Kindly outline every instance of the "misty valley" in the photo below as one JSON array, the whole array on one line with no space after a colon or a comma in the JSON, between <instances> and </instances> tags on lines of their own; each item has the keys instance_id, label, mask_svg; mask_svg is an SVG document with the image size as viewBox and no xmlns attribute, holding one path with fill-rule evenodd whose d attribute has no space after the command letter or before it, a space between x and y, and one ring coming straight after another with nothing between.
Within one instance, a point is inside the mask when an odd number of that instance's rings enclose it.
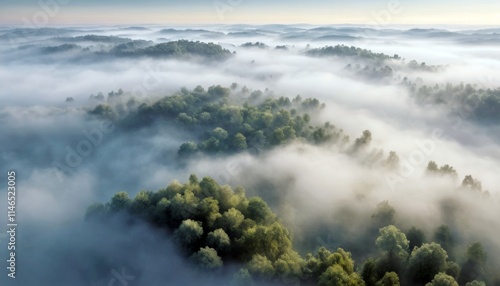
<instances>
[{"instance_id":1,"label":"misty valley","mask_svg":"<svg viewBox=\"0 0 500 286\"><path fill-rule=\"evenodd\" d=\"M2 127L0 165L16 172L19 222L16 257L17 285L263 285L345 285L388 286L392 285L461 286L500 285L500 74L500 29L371 28L354 26L270 25L241 25L171 26L111 26L40 28L0 28L0 123ZM10 254L2 247L2 259Z\"/></svg>"}]
</instances>

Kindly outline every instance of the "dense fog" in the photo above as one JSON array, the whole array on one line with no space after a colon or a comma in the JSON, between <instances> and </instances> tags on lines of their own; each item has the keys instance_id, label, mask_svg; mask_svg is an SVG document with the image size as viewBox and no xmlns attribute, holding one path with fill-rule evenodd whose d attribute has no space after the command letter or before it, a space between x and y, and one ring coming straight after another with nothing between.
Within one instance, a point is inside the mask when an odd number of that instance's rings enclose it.
<instances>
[{"instance_id":1,"label":"dense fog","mask_svg":"<svg viewBox=\"0 0 500 286\"><path fill-rule=\"evenodd\" d=\"M14 285L118 285L119 273L127 273L130 285L225 285L232 281L234 272L245 265L230 260L224 270L206 278L195 270L174 243L170 232L144 223L128 225L126 215L115 217L105 225L84 220L87 207L96 202L106 204L116 192L125 191L132 198L142 190L157 191L176 179L185 184L193 173L200 178L210 176L221 185L243 186L248 197L261 196L292 234L294 249L302 256L323 246L332 252L341 247L352 254L359 272L365 260L378 255L375 244L379 228L392 223L404 232L415 226L422 230L430 242L439 226L447 225L455 242L447 252L459 264L465 262L467 246L479 241L487 254L486 273L498 276L485 278L492 285L498 285L500 262L499 222L500 120L500 29L469 30L443 29L379 29L349 26L268 25L259 26L241 25L211 27L76 27L33 29L12 28L0 31L0 114L1 138L0 164L3 175L10 170L16 171L18 199L17 276ZM299 138L264 148L257 148L236 152L199 153L181 159L178 150L184 142L201 140L204 132L179 124L179 120L159 120L133 127L126 125L142 104L152 105L162 98L201 86L205 90L218 85L230 90L230 103L240 105L259 92L263 98L315 98L325 106L311 112L311 124L318 127L327 121L349 138L344 144L315 144ZM170 53L165 44L180 40L214 44ZM112 120L96 116L99 104L108 104L118 115ZM434 176L428 167L431 160L439 167L449 164L456 171ZM387 220L375 221L385 201L395 211ZM0 220L6 221L7 205L1 204ZM6 247L0 250L5 270ZM476 180L469 184L464 180L469 174ZM370 139L362 137L365 129L370 131ZM391 160L390 151L396 152L397 160ZM126 107L132 97L137 104Z\"/></svg>"}]
</instances>

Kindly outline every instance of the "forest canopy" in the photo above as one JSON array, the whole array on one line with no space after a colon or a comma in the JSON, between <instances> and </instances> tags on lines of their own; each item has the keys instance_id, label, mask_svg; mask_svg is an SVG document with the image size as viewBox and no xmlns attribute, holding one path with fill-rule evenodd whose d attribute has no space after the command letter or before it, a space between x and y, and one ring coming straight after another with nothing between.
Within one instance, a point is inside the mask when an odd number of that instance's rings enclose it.
<instances>
[{"instance_id":1,"label":"forest canopy","mask_svg":"<svg viewBox=\"0 0 500 286\"><path fill-rule=\"evenodd\" d=\"M464 250L465 258L460 260L460 264L450 259L448 244L450 234L446 226L437 230L435 240L426 240L415 227L406 233L392 224L380 228L373 244L373 249L378 249L378 254L367 259L361 264L356 264L350 252L340 248L332 251L320 245L315 252L302 256L294 246L292 234L265 202L259 197L248 198L244 189L240 186L234 189L227 185L220 185L209 176L199 180L196 175L191 175L187 183L172 182L167 187L156 192L142 191L131 199L126 192L116 193L107 204L97 203L88 207L85 216L87 222L107 224L119 217L129 225L147 223L167 233L170 240L175 243L187 261L203 275L212 275L233 269L232 280L233 285L258 285L271 282L281 285L401 285L458 285L457 283L474 285L488 280L487 255L479 242L470 245ZM391 206L381 204L378 211ZM236 271L231 265L242 265ZM443 235L449 236L443 241Z\"/></svg>"}]
</instances>

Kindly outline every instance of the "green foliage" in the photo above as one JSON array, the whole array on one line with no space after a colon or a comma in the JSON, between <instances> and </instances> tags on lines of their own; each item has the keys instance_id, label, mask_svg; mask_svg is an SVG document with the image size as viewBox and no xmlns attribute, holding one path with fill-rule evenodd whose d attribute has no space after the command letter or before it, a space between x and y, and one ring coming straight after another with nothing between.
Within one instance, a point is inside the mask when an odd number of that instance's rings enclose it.
<instances>
[{"instance_id":1,"label":"green foliage","mask_svg":"<svg viewBox=\"0 0 500 286\"><path fill-rule=\"evenodd\" d=\"M222 229L217 229L207 234L207 245L214 248L221 253L226 252L230 250L231 242L230 238L229 237L226 232Z\"/></svg>"},{"instance_id":2,"label":"green foliage","mask_svg":"<svg viewBox=\"0 0 500 286\"><path fill-rule=\"evenodd\" d=\"M248 202L248 204L246 214L247 217L259 223L267 224L271 223L276 220L275 219L270 208L267 205L261 198L251 198Z\"/></svg>"},{"instance_id":3,"label":"green foliage","mask_svg":"<svg viewBox=\"0 0 500 286\"><path fill-rule=\"evenodd\" d=\"M399 166L400 162L400 158L399 157L395 151L390 151L389 155L385 162L385 167L386 165L389 169L396 170Z\"/></svg>"},{"instance_id":4,"label":"green foliage","mask_svg":"<svg viewBox=\"0 0 500 286\"><path fill-rule=\"evenodd\" d=\"M341 266L336 264L329 267L327 269L319 278L318 285L323 286L332 286L330 285L339 286L360 286L364 284L360 277L355 273L348 274Z\"/></svg>"},{"instance_id":5,"label":"green foliage","mask_svg":"<svg viewBox=\"0 0 500 286\"><path fill-rule=\"evenodd\" d=\"M172 95L164 97L155 102L138 104L134 98L130 99L134 104L128 105L113 103L110 96L107 104L99 104L93 110L89 111L91 115L116 121L119 128L141 128L164 120L172 123L180 129L187 130L194 138L180 145L178 152L181 159L199 153L216 154L241 152L249 149L254 150L265 150L281 144L286 144L296 140L301 140L315 144L334 144L345 137L342 130L327 122L316 126L311 125L311 114L317 115L325 106L316 99L311 98L291 100L285 97L273 98L272 93L256 91L245 91L251 95L243 102L241 94L245 92L244 88L239 92L234 85L229 88L218 86L211 86L206 90L199 86L193 90L183 89ZM365 146L371 139L371 134L366 130L358 143ZM121 96L123 92L115 94L113 98Z\"/></svg>"},{"instance_id":6,"label":"green foliage","mask_svg":"<svg viewBox=\"0 0 500 286\"><path fill-rule=\"evenodd\" d=\"M376 241L376 244L378 248L390 254L390 256L399 256L405 259L408 255L409 242L406 237L406 236L403 232L393 225L391 225L380 229L379 236Z\"/></svg>"},{"instance_id":7,"label":"green foliage","mask_svg":"<svg viewBox=\"0 0 500 286\"><path fill-rule=\"evenodd\" d=\"M474 191L481 192L482 190L482 185L480 181L474 178L470 175L468 175L463 179L462 186L465 190L466 189Z\"/></svg>"},{"instance_id":8,"label":"green foliage","mask_svg":"<svg viewBox=\"0 0 500 286\"><path fill-rule=\"evenodd\" d=\"M151 193L146 191L140 191L136 196L131 204L130 209L132 213L136 214L136 215L145 219L149 219L152 214L153 216L154 208L151 204L150 197Z\"/></svg>"},{"instance_id":9,"label":"green foliage","mask_svg":"<svg viewBox=\"0 0 500 286\"><path fill-rule=\"evenodd\" d=\"M131 201L129 197L127 192L119 192L114 195L108 205L110 211L113 212L125 211L128 210L129 206L131 205Z\"/></svg>"},{"instance_id":10,"label":"green foliage","mask_svg":"<svg viewBox=\"0 0 500 286\"><path fill-rule=\"evenodd\" d=\"M248 285L253 282L261 284L272 282L284 284L353 285L399 285L399 277L407 283L441 285L443 279L449 282L458 279L462 285L475 280L485 280L486 253L480 243L471 244L467 249L466 260L462 267L456 263L448 261L448 254L439 243L425 243L423 232L416 228L409 229L407 236L392 224L381 228L375 243L382 253L375 259L368 259L358 274L351 253L340 248L333 253L321 246L315 255L308 254L304 260L294 249L290 232L278 221L276 216L262 199L257 197L248 199L243 188L239 187L233 190L229 185L222 186L208 176L200 180L196 175L191 175L187 184L174 181L165 188L155 192L141 191L131 200L126 192L118 193L112 197L109 203L89 205L85 216L87 221L103 221L118 214L124 214L136 219L126 220L130 223L148 222L172 234L172 239L197 268L203 270L214 270L223 268L226 261L238 263L245 266L234 277L233 282ZM395 209L385 201L378 205L374 215L372 225L390 223L394 221ZM449 247L454 245L450 230L444 225L436 230L435 240ZM222 129L215 132L220 136L225 136ZM408 260L410 246L414 247ZM448 279L445 274L453 279Z\"/></svg>"},{"instance_id":11,"label":"green foliage","mask_svg":"<svg viewBox=\"0 0 500 286\"><path fill-rule=\"evenodd\" d=\"M429 161L427 168L427 171L430 172L438 172L439 168L438 170L438 165L433 161Z\"/></svg>"},{"instance_id":12,"label":"green foliage","mask_svg":"<svg viewBox=\"0 0 500 286\"><path fill-rule=\"evenodd\" d=\"M423 243L427 242L426 241L425 235L423 231L415 227L411 227L406 234L406 236L409 241L409 249L410 251L414 249L416 247L420 247Z\"/></svg>"},{"instance_id":13,"label":"green foliage","mask_svg":"<svg viewBox=\"0 0 500 286\"><path fill-rule=\"evenodd\" d=\"M475 281L468 282L464 285L467 286L486 286L486 283L485 283L481 281L473 280Z\"/></svg>"},{"instance_id":14,"label":"green foliage","mask_svg":"<svg viewBox=\"0 0 500 286\"><path fill-rule=\"evenodd\" d=\"M178 229L174 231L174 239L178 245L185 249L190 249L196 246L204 233L201 223L188 219L183 221Z\"/></svg>"},{"instance_id":15,"label":"green foliage","mask_svg":"<svg viewBox=\"0 0 500 286\"><path fill-rule=\"evenodd\" d=\"M459 280L460 284L465 284L466 282L470 282L474 280L484 280L485 272L484 268L486 264L487 255L481 243L477 242L468 246L466 253L466 257L467 259L462 268L461 274Z\"/></svg>"},{"instance_id":16,"label":"green foliage","mask_svg":"<svg viewBox=\"0 0 500 286\"><path fill-rule=\"evenodd\" d=\"M269 47L269 46L263 43L259 42L251 43L253 42L249 42L242 44L241 47L248 48L253 48L268 49Z\"/></svg>"},{"instance_id":17,"label":"green foliage","mask_svg":"<svg viewBox=\"0 0 500 286\"><path fill-rule=\"evenodd\" d=\"M400 282L398 274L394 272L387 272L383 277L383 278L376 283L376 286L399 286L400 284Z\"/></svg>"},{"instance_id":18,"label":"green foliage","mask_svg":"<svg viewBox=\"0 0 500 286\"><path fill-rule=\"evenodd\" d=\"M411 254L409 261L408 268L408 275L411 280L415 283L425 283L429 282L433 279L435 275L445 270L448 256L446 252L439 244L433 242L431 243L426 243L419 247L415 248Z\"/></svg>"},{"instance_id":19,"label":"green foliage","mask_svg":"<svg viewBox=\"0 0 500 286\"><path fill-rule=\"evenodd\" d=\"M233 141L231 145L231 148L236 151L243 151L247 149L247 145L246 138L243 134L239 133L237 133L234 137Z\"/></svg>"},{"instance_id":20,"label":"green foliage","mask_svg":"<svg viewBox=\"0 0 500 286\"><path fill-rule=\"evenodd\" d=\"M228 132L222 128L218 127L212 131L213 136L218 140L225 140L228 136Z\"/></svg>"},{"instance_id":21,"label":"green foliage","mask_svg":"<svg viewBox=\"0 0 500 286\"><path fill-rule=\"evenodd\" d=\"M138 57L142 56L155 57L183 58L196 57L200 57L213 60L221 60L226 59L231 56L232 53L228 50L223 48L219 45L211 43L205 43L197 41L179 40L145 47L141 47L136 45L122 46L118 46L109 53L117 56Z\"/></svg>"},{"instance_id":22,"label":"green foliage","mask_svg":"<svg viewBox=\"0 0 500 286\"><path fill-rule=\"evenodd\" d=\"M114 121L118 119L118 115L115 112L109 105L103 104L98 104L93 110L89 111L89 114L93 115L101 119L105 119L109 120Z\"/></svg>"},{"instance_id":23,"label":"green foliage","mask_svg":"<svg viewBox=\"0 0 500 286\"><path fill-rule=\"evenodd\" d=\"M282 282L286 284L297 284L304 276L303 270L305 266L305 262L301 256L297 252L293 251L288 251L283 254L274 262L274 266L277 276L281 277Z\"/></svg>"},{"instance_id":24,"label":"green foliage","mask_svg":"<svg viewBox=\"0 0 500 286\"><path fill-rule=\"evenodd\" d=\"M352 258L351 253L345 251L340 247L336 252L332 253L322 246L316 256L308 255L306 262L306 266L308 270L312 275L312 277L319 277L317 278L318 285L365 285L359 274L354 271L354 261Z\"/></svg>"},{"instance_id":25,"label":"green foliage","mask_svg":"<svg viewBox=\"0 0 500 286\"><path fill-rule=\"evenodd\" d=\"M198 186L199 182L198 178L195 174L191 174L189 178L189 183L196 186L197 184Z\"/></svg>"},{"instance_id":26,"label":"green foliage","mask_svg":"<svg viewBox=\"0 0 500 286\"><path fill-rule=\"evenodd\" d=\"M265 256L272 261L274 261L291 249L292 243L289 231L277 222L276 222L268 226L258 225L252 226L245 230L241 238L237 241L242 250L243 257L251 257L252 253L257 253ZM251 252L247 251L251 249Z\"/></svg>"},{"instance_id":27,"label":"green foliage","mask_svg":"<svg viewBox=\"0 0 500 286\"><path fill-rule=\"evenodd\" d=\"M377 266L375 260L374 260L370 258L364 264L361 272L361 276L367 286L375 286L378 280Z\"/></svg>"},{"instance_id":28,"label":"green foliage","mask_svg":"<svg viewBox=\"0 0 500 286\"><path fill-rule=\"evenodd\" d=\"M349 47L344 45L337 45L335 46L328 46L321 48L308 50L305 54L312 56L318 56L322 57L325 56L348 57L352 57L364 59L369 59L378 61L382 61L387 60L393 58L398 59L397 55L391 57L382 53L373 53L372 51L355 47L353 46Z\"/></svg>"},{"instance_id":29,"label":"green foliage","mask_svg":"<svg viewBox=\"0 0 500 286\"><path fill-rule=\"evenodd\" d=\"M477 242L468 246L466 254L469 261L482 265L486 264L487 255L481 243Z\"/></svg>"},{"instance_id":30,"label":"green foliage","mask_svg":"<svg viewBox=\"0 0 500 286\"><path fill-rule=\"evenodd\" d=\"M457 85L449 83L432 86L423 85L408 81L403 81L403 83L409 90L418 103L423 104L438 104L448 106L451 110L450 122L456 125L460 120L464 119L479 120L485 122L497 122L500 118L500 89L487 89L479 88L470 84L465 84L461 83Z\"/></svg>"},{"instance_id":31,"label":"green foliage","mask_svg":"<svg viewBox=\"0 0 500 286\"><path fill-rule=\"evenodd\" d=\"M439 175L447 175L452 177L455 178L457 177L457 173L455 169L451 166L447 164L444 165L439 168L438 169L438 165L433 161L431 161L428 163L427 170L428 174Z\"/></svg>"},{"instance_id":32,"label":"green foliage","mask_svg":"<svg viewBox=\"0 0 500 286\"><path fill-rule=\"evenodd\" d=\"M232 208L227 211L223 213L221 217L217 220L217 225L223 229L229 234L233 236L239 237L242 233L242 229L240 227L243 222L245 218L245 216L238 210L234 208Z\"/></svg>"},{"instance_id":33,"label":"green foliage","mask_svg":"<svg viewBox=\"0 0 500 286\"><path fill-rule=\"evenodd\" d=\"M451 252L455 244L455 241L448 226L446 225L442 225L436 229L434 236L434 240L444 248L447 252Z\"/></svg>"},{"instance_id":34,"label":"green foliage","mask_svg":"<svg viewBox=\"0 0 500 286\"><path fill-rule=\"evenodd\" d=\"M356 139L353 147L353 151L357 151L361 148L365 147L370 143L372 139L372 135L370 131L368 130L363 131L363 132L361 137Z\"/></svg>"},{"instance_id":35,"label":"green foliage","mask_svg":"<svg viewBox=\"0 0 500 286\"><path fill-rule=\"evenodd\" d=\"M82 47L78 45L74 44L70 44L66 43L58 46L53 46L45 47L41 48L41 52L47 54L63 52L72 51L78 51L82 49Z\"/></svg>"},{"instance_id":36,"label":"green foliage","mask_svg":"<svg viewBox=\"0 0 500 286\"><path fill-rule=\"evenodd\" d=\"M195 253L189 258L191 262L195 264L197 268L203 270L207 271L211 271L216 270L222 268L223 264L222 258L218 256L216 250L212 248L208 247L203 247L199 251Z\"/></svg>"},{"instance_id":37,"label":"green foliage","mask_svg":"<svg viewBox=\"0 0 500 286\"><path fill-rule=\"evenodd\" d=\"M178 193L170 200L169 209L168 207L169 213L169 217L172 224L176 225L182 221L190 218L196 215L199 199L191 190L186 190L182 193Z\"/></svg>"},{"instance_id":38,"label":"green foliage","mask_svg":"<svg viewBox=\"0 0 500 286\"><path fill-rule=\"evenodd\" d=\"M191 175L188 183L184 184L174 181L156 193L144 191L139 192L134 200L130 200L126 192L117 193L108 204L96 204L89 206L85 219L101 221L119 212L141 220L130 220L135 223L146 221L163 229L166 228L172 235L173 241L182 249L184 254L201 270L213 270L222 268L225 260L240 263L246 266L247 271L241 270L238 281L248 282L257 279L264 281L276 279L286 284L301 282L304 278L305 262L299 254L293 250L290 232L277 220L276 216L261 198L246 198L244 189L239 187L234 190L228 186L221 186L209 176L200 181L195 175Z\"/></svg>"},{"instance_id":39,"label":"green foliage","mask_svg":"<svg viewBox=\"0 0 500 286\"><path fill-rule=\"evenodd\" d=\"M409 242L404 233L393 225L392 225L379 229L379 235L376 241L376 245L382 252L382 256L377 259L376 269L379 277L383 276L386 272L394 272L401 274L405 266L408 255L408 250Z\"/></svg>"},{"instance_id":40,"label":"green foliage","mask_svg":"<svg viewBox=\"0 0 500 286\"><path fill-rule=\"evenodd\" d=\"M389 203L388 201L383 201L377 205L376 209L372 217L374 221L373 222L373 226L378 229L385 226L389 225L394 224L394 218L396 211Z\"/></svg>"},{"instance_id":41,"label":"green foliage","mask_svg":"<svg viewBox=\"0 0 500 286\"><path fill-rule=\"evenodd\" d=\"M275 274L275 270L273 266L271 261L265 256L259 254L255 254L246 266L248 270L254 277L262 279L269 279L273 278Z\"/></svg>"},{"instance_id":42,"label":"green foliage","mask_svg":"<svg viewBox=\"0 0 500 286\"><path fill-rule=\"evenodd\" d=\"M450 276L444 273L437 273L434 278L431 282L426 284L426 286L459 286L459 285L452 276Z\"/></svg>"},{"instance_id":43,"label":"green foliage","mask_svg":"<svg viewBox=\"0 0 500 286\"><path fill-rule=\"evenodd\" d=\"M445 273L450 276L452 276L456 281L460 276L461 270L460 265L454 262L447 262L445 269Z\"/></svg>"},{"instance_id":44,"label":"green foliage","mask_svg":"<svg viewBox=\"0 0 500 286\"><path fill-rule=\"evenodd\" d=\"M85 220L98 220L104 218L106 215L107 210L106 206L100 203L95 203L87 207L85 215Z\"/></svg>"}]
</instances>

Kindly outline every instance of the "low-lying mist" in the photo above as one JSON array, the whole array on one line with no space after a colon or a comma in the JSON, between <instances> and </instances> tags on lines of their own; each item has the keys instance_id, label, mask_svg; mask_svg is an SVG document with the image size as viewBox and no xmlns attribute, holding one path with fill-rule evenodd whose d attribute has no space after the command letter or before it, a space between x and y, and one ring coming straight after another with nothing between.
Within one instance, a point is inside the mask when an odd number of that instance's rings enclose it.
<instances>
[{"instance_id":1,"label":"low-lying mist","mask_svg":"<svg viewBox=\"0 0 500 286\"><path fill-rule=\"evenodd\" d=\"M488 269L500 269L499 215L500 125L497 117L481 118L476 105L457 105L460 92L475 89L463 97L486 93L498 97L500 60L498 36L487 31L452 31L446 41L436 39L431 28L427 34L411 30L296 26L264 26L212 26L200 28L151 26L131 29L113 27L29 30L15 29L0 31L1 52L0 59L0 127L0 163L2 174L14 169L17 175L19 228L18 239L18 278L13 285L118 285L125 276L130 285L158 285L167 283L193 285L225 285L233 278L230 270L206 278L192 269L167 232L145 224L129 226L117 217L111 227L84 221L85 209L94 202L107 203L116 192L127 191L132 198L142 190L154 191L164 188L175 179L185 183L191 174L213 177L220 185L243 186L248 196L261 196L293 235L294 248L302 255L324 246L334 252L339 246L352 253L359 269L367 258L377 254L375 244L379 228L392 223L405 232L418 226L430 242L439 226L448 225L455 240L450 256L457 262L464 262L466 246L480 241L488 255ZM181 90L218 85L229 87L236 82L231 94L239 104L251 99L252 90L279 97L317 98L325 107L311 116L311 124L320 125L328 121L351 138L347 144L315 144L299 139L266 149L227 153L205 154L179 159L178 150L182 143L199 139L190 129L179 124L178 120L160 120L135 128L123 128L120 122L139 110L140 104L152 104ZM155 56L148 50L143 54L118 54L113 52L118 45L140 40L146 41L138 50L180 40L211 42L227 50L222 58L208 58L205 51L189 51L181 56ZM99 104L113 106L113 96L118 93L138 103L115 121L103 121L90 113ZM337 45L354 46L389 56L383 59L361 53L325 55L307 53L313 49ZM453 93L442 92L444 99L435 102L418 100L446 88L447 83L454 87L471 84ZM448 164L456 170L456 175L435 175L427 169L429 161L435 161L439 167ZM468 174L482 183L481 191L467 190L462 182ZM356 152L352 149L365 130L371 131L371 142ZM386 202L396 212L387 219L380 220L377 214ZM0 206L0 220L6 221L7 204ZM493 115L500 104L498 100L484 105L491 106ZM397 154L397 163L390 161L391 150ZM6 247L1 247L0 256L7 257ZM79 148L87 148L85 155L78 154ZM241 268L238 262L228 268ZM424 84L430 91L422 92Z\"/></svg>"}]
</instances>

